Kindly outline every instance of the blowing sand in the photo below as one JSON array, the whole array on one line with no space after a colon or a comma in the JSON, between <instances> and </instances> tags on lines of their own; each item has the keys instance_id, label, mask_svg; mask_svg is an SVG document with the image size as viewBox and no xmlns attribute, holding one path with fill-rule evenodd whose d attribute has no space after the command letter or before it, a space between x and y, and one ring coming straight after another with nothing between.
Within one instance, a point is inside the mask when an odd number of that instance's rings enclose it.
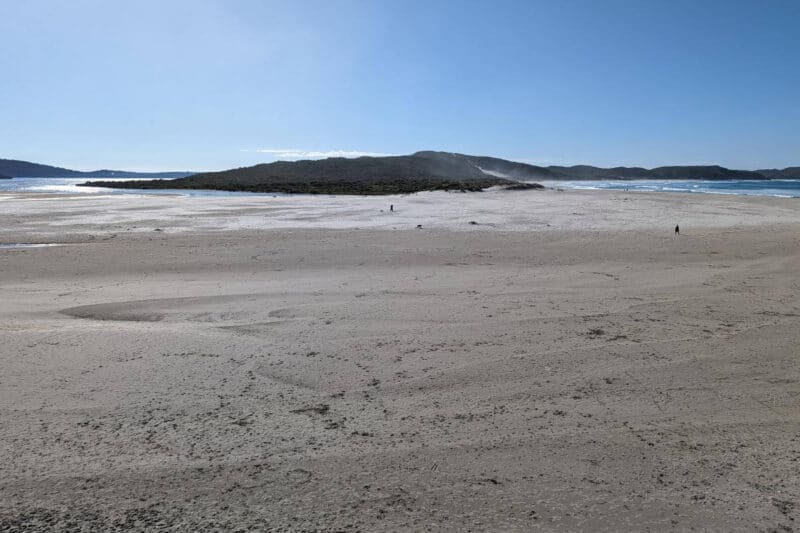
<instances>
[{"instance_id":1,"label":"blowing sand","mask_svg":"<svg viewBox=\"0 0 800 533\"><path fill-rule=\"evenodd\" d=\"M0 243L59 243L63 246L0 249L0 530L220 529L225 530L644 530L649 529L790 530L800 516L800 204L796 200L695 195L528 191L479 195L438 194L385 198L222 198L6 195L0 211ZM398 213L381 213L392 202Z\"/></svg>"}]
</instances>

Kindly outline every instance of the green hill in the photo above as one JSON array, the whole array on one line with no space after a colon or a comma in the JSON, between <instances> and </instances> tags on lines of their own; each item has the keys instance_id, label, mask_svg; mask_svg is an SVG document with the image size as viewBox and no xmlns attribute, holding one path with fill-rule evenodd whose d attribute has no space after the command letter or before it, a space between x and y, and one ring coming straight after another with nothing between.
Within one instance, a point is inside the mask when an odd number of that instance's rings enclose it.
<instances>
[{"instance_id":1,"label":"green hill","mask_svg":"<svg viewBox=\"0 0 800 533\"><path fill-rule=\"evenodd\" d=\"M219 172L197 174L183 179L117 182L92 182L87 185L139 189L204 189L259 192L346 194L386 194L409 193L427 190L458 190L475 191L498 185L513 185L520 178L531 178L542 174L524 170L527 165L489 158L480 158L437 152L421 152L407 156L344 158L331 158L322 160L282 161ZM507 176L504 171L511 172L515 177ZM483 171L478 163L486 165Z\"/></svg>"},{"instance_id":2,"label":"green hill","mask_svg":"<svg viewBox=\"0 0 800 533\"><path fill-rule=\"evenodd\" d=\"M800 167L788 167L784 169L761 169L757 171L759 173L771 179L800 179Z\"/></svg>"},{"instance_id":3,"label":"green hill","mask_svg":"<svg viewBox=\"0 0 800 533\"><path fill-rule=\"evenodd\" d=\"M86 184L93 186L136 189L207 189L231 191L344 194L385 194L408 193L426 190L479 190L495 185L508 186L515 183L545 180L668 179L703 179L707 180L750 179L766 180L774 176L795 175L797 167L771 171L750 171L729 169L719 166L669 166L647 169L640 167L624 167L602 168L586 165L545 167L491 157L432 151L422 151L410 155L381 157L333 158L318 160L280 161L218 172L200 173L179 179L113 182L95 181Z\"/></svg>"},{"instance_id":4,"label":"green hill","mask_svg":"<svg viewBox=\"0 0 800 533\"><path fill-rule=\"evenodd\" d=\"M59 167L18 160L6 159L0 159L0 175L23 178L25 177L46 178L126 178L182 178L192 174L189 172L134 172L115 170L78 171Z\"/></svg>"}]
</instances>

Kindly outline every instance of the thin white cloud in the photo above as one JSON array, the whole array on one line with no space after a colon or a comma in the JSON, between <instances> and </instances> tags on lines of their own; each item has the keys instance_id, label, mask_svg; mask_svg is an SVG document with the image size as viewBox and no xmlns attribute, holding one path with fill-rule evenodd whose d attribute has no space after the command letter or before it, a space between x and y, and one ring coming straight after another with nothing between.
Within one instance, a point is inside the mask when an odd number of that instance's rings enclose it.
<instances>
[{"instance_id":1,"label":"thin white cloud","mask_svg":"<svg viewBox=\"0 0 800 533\"><path fill-rule=\"evenodd\" d=\"M290 149L255 149L253 150L241 150L247 152L251 152L267 154L277 159L287 159L291 160L302 159L316 159L334 157L341 157L350 158L366 156L374 157L389 156L394 154L349 150L312 151L308 150Z\"/></svg>"}]
</instances>

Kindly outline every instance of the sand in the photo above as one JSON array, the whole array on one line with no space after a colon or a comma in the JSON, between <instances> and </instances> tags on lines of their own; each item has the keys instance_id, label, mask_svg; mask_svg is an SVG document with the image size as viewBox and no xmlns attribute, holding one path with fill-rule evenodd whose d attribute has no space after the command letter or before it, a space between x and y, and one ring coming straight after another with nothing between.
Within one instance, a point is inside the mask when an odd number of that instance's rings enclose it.
<instances>
[{"instance_id":1,"label":"sand","mask_svg":"<svg viewBox=\"0 0 800 533\"><path fill-rule=\"evenodd\" d=\"M459 194L437 193L391 198L333 198L5 195L0 203L0 243L55 243L61 246L0 249L0 530L452 530L791 530L800 514L800 281L800 201L787 199L655 193L523 191L517 193Z\"/></svg>"}]
</instances>

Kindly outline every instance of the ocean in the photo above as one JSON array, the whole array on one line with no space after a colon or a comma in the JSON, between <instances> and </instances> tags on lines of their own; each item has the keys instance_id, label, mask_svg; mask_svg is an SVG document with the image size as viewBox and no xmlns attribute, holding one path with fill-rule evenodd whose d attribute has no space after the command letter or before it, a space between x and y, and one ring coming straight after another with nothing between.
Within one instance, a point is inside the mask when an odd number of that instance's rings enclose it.
<instances>
[{"instance_id":1,"label":"ocean","mask_svg":"<svg viewBox=\"0 0 800 533\"><path fill-rule=\"evenodd\" d=\"M15 178L10 180L0 179L0 193L5 192L61 193L76 194L138 194L174 194L182 196L252 196L256 195L277 196L283 196L283 193L257 193L202 190L170 189L149 190L143 189L120 189L89 187L81 187L77 185L91 180L84 178ZM92 178L92 180L115 181L135 181L130 178Z\"/></svg>"},{"instance_id":2,"label":"ocean","mask_svg":"<svg viewBox=\"0 0 800 533\"><path fill-rule=\"evenodd\" d=\"M791 179L779 180L727 180L723 181L703 180L672 180L586 181L582 180L541 182L546 186L554 188L573 189L622 190L660 192L709 193L800 198L800 180ZM68 193L73 194L172 194L184 196L252 196L256 195L277 196L285 196L281 193L258 193L179 189L141 190L81 187L76 185L86 182L86 178L16 178L9 180L0 180L0 192ZM109 181L126 181L123 179L116 179L103 178Z\"/></svg>"},{"instance_id":3,"label":"ocean","mask_svg":"<svg viewBox=\"0 0 800 533\"><path fill-rule=\"evenodd\" d=\"M779 179L777 180L652 180L568 181L561 181L541 182L546 186L555 188L574 189L622 190L652 192L714 193L719 194L749 195L800 198L800 180L794 179Z\"/></svg>"}]
</instances>

